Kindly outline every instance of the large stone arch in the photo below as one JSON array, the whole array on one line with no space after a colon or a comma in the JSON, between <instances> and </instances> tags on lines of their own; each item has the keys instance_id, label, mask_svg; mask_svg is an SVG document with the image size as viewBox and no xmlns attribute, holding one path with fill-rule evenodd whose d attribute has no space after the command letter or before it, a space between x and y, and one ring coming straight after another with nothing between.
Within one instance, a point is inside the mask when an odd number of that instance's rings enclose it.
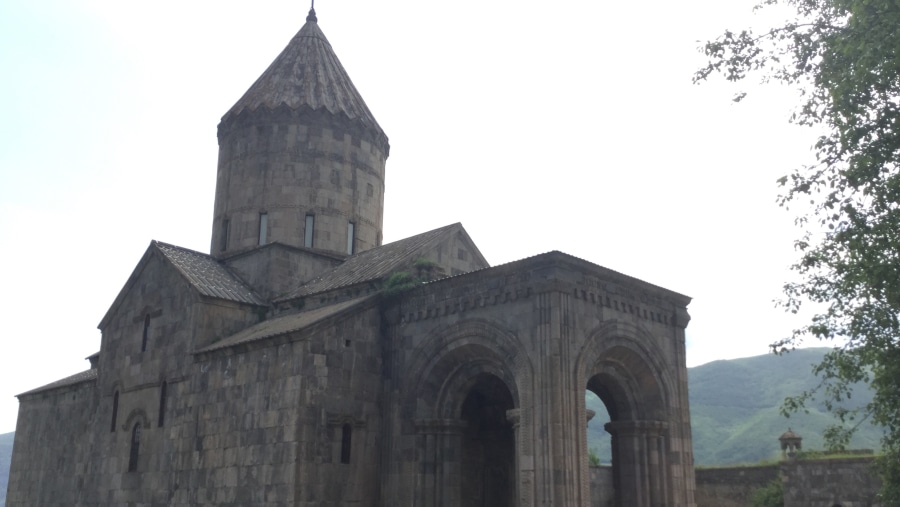
<instances>
[{"instance_id":1,"label":"large stone arch","mask_svg":"<svg viewBox=\"0 0 900 507\"><path fill-rule=\"evenodd\" d=\"M440 327L433 330L422 341L422 345L408 363L406 381L414 387L404 404L407 411L414 406L416 410L403 414L416 418L436 418L445 417L457 401L452 396L451 387L464 382L466 374L477 374L482 369L495 374L505 381L516 402L516 408L530 405L531 382L533 374L530 360L516 334L493 322L482 319L471 319L446 327Z\"/></svg>"},{"instance_id":2,"label":"large stone arch","mask_svg":"<svg viewBox=\"0 0 900 507\"><path fill-rule=\"evenodd\" d=\"M523 438L519 415L532 406L533 374L529 357L516 334L491 321L479 319L470 319L450 326L435 329L422 340L422 345L408 363L406 382L410 388L403 403L404 416L410 416L415 424L415 446L417 450L417 467L416 488L419 505L464 505L467 501L462 495L465 478L463 463L467 434L471 432L466 419L474 402L472 397L490 391L487 396L495 402L504 398L503 391L508 392L508 402L503 406L502 423L507 425L513 448L509 449L510 481L509 505L515 505L524 476L520 466L522 453L531 453L531 437Z\"/></svg>"},{"instance_id":3,"label":"large stone arch","mask_svg":"<svg viewBox=\"0 0 900 507\"><path fill-rule=\"evenodd\" d=\"M612 439L615 505L640 507L645 506L668 505L671 500L668 496L671 489L671 474L668 463L669 428L674 414L672 402L675 395L675 366L664 360L665 354L658 347L656 339L643 327L621 320L609 320L589 332L576 362L575 384L598 395L607 407L611 421L605 427ZM582 428L577 434L579 452L584 454L579 461L582 471L582 494L588 499L586 435ZM579 396L579 414L584 414L584 397Z\"/></svg>"}]
</instances>

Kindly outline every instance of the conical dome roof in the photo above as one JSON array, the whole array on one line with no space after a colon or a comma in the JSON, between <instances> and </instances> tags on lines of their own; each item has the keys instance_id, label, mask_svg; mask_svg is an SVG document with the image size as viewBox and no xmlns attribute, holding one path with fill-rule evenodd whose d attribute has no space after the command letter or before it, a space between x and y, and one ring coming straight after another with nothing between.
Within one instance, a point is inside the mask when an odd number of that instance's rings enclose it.
<instances>
[{"instance_id":1,"label":"conical dome roof","mask_svg":"<svg viewBox=\"0 0 900 507\"><path fill-rule=\"evenodd\" d=\"M385 135L349 77L324 34L318 26L315 11L311 9L304 25L267 69L223 117L223 121L242 113L255 111L262 107L272 110L281 106L296 110L306 107L316 111L324 109L334 115L342 115L352 121L361 123L364 127L374 130L378 138Z\"/></svg>"},{"instance_id":2,"label":"conical dome roof","mask_svg":"<svg viewBox=\"0 0 900 507\"><path fill-rule=\"evenodd\" d=\"M796 433L791 430L793 429L790 428L778 438L782 441L787 440L793 440L802 439L802 437Z\"/></svg>"}]
</instances>

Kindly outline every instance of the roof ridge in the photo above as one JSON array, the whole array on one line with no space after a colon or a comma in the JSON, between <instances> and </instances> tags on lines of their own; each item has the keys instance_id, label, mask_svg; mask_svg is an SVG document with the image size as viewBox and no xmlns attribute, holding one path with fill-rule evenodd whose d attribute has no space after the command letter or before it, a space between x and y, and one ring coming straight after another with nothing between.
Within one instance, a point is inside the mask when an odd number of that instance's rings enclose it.
<instances>
[{"instance_id":1,"label":"roof ridge","mask_svg":"<svg viewBox=\"0 0 900 507\"><path fill-rule=\"evenodd\" d=\"M184 279L190 285L202 295L222 299L261 306L267 306L266 300L256 293L254 288L240 277L223 262L208 254L185 248L153 240L151 244ZM168 247L186 254L192 255L212 264L213 268L208 267L194 266L200 271L188 271L188 264L167 251ZM216 277L215 270L221 270L220 277ZM221 279L222 276L230 278L230 284L228 279Z\"/></svg>"},{"instance_id":2,"label":"roof ridge","mask_svg":"<svg viewBox=\"0 0 900 507\"><path fill-rule=\"evenodd\" d=\"M35 394L39 393L71 386L95 380L98 378L98 370L95 368L90 368L44 385L16 395L18 397Z\"/></svg>"},{"instance_id":3,"label":"roof ridge","mask_svg":"<svg viewBox=\"0 0 900 507\"><path fill-rule=\"evenodd\" d=\"M296 332L316 325L357 308L361 305L377 299L377 295L368 295L325 306L276 316L245 328L220 340L193 351L193 354L201 354L247 344Z\"/></svg>"},{"instance_id":4,"label":"roof ridge","mask_svg":"<svg viewBox=\"0 0 900 507\"><path fill-rule=\"evenodd\" d=\"M373 257L401 247L405 244L414 244L417 239L423 242L414 249L422 249L438 239L442 233L458 228L463 229L460 222L451 224L434 229L363 251L348 258L341 264L309 281L274 299L276 303L338 289L377 279L393 269L404 260L409 257L410 252L397 252L396 256L380 266L374 266L368 261ZM343 271L350 275L360 275L343 277L345 281L336 280L337 285L316 288L316 285L321 285L330 278L335 278L335 273L339 274Z\"/></svg>"},{"instance_id":5,"label":"roof ridge","mask_svg":"<svg viewBox=\"0 0 900 507\"><path fill-rule=\"evenodd\" d=\"M157 240L151 240L151 244L158 246L162 246L169 247L198 255L209 258L218 262L218 259L207 253L185 247L161 241Z\"/></svg>"}]
</instances>

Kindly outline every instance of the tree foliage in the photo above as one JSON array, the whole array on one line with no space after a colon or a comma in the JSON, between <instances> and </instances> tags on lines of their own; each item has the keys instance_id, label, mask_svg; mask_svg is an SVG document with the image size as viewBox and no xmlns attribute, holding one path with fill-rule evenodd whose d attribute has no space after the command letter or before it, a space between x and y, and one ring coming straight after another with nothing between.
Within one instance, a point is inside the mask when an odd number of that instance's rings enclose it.
<instances>
[{"instance_id":1,"label":"tree foliage","mask_svg":"<svg viewBox=\"0 0 900 507\"><path fill-rule=\"evenodd\" d=\"M817 126L822 132L814 146L815 160L778 180L783 190L778 204L803 210L797 220L803 231L795 243L799 259L792 267L797 280L785 284L783 306L792 313L811 302L815 313L809 323L772 347L777 352L788 350L808 337L833 342L835 349L814 369L823 381L820 389L786 400L785 409L798 410L814 394L851 427L866 416L886 428L880 467L885 486L882 493L883 505L900 505L900 283L900 81L900 3L896 0L765 0L757 9L779 4L791 12L791 17L779 26L756 33L751 30L728 32L701 47L709 62L694 75L695 83L717 73L734 82L752 75L797 87L802 100L791 118L795 124ZM852 395L850 386L859 380L870 383L876 397L859 412L842 409L842 402ZM835 447L847 444L848 432L837 428L830 433Z\"/></svg>"},{"instance_id":2,"label":"tree foliage","mask_svg":"<svg viewBox=\"0 0 900 507\"><path fill-rule=\"evenodd\" d=\"M752 496L752 507L784 507L783 490L783 482L780 476L766 485L756 490Z\"/></svg>"},{"instance_id":3,"label":"tree foliage","mask_svg":"<svg viewBox=\"0 0 900 507\"><path fill-rule=\"evenodd\" d=\"M599 454L596 448L591 447L588 451L588 455L589 465L594 467L599 466L601 462Z\"/></svg>"}]
</instances>

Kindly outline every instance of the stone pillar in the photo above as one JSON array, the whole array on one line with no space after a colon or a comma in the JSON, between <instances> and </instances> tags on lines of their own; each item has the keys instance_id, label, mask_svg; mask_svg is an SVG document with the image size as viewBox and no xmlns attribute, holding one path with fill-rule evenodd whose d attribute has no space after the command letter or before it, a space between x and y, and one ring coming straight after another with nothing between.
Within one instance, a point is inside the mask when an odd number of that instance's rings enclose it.
<instances>
[{"instance_id":1,"label":"stone pillar","mask_svg":"<svg viewBox=\"0 0 900 507\"><path fill-rule=\"evenodd\" d=\"M585 436L585 448L583 452L585 456L581 464L582 473L581 478L582 504L586 506L590 506L592 502L591 491L591 486L590 455L590 450L588 446L586 437L588 423L595 417L596 412L589 409L585 409L585 426L581 431Z\"/></svg>"},{"instance_id":2,"label":"stone pillar","mask_svg":"<svg viewBox=\"0 0 900 507\"><path fill-rule=\"evenodd\" d=\"M663 439L667 424L661 421L618 421L605 424L605 430L612 435L613 451L614 481L616 492L616 505L624 507L654 507L667 505L667 487L668 479L666 458Z\"/></svg>"},{"instance_id":3,"label":"stone pillar","mask_svg":"<svg viewBox=\"0 0 900 507\"><path fill-rule=\"evenodd\" d=\"M455 507L460 505L460 472L460 460L461 434L466 425L466 421L451 419L416 420L417 440L419 450L416 486L418 502L422 507Z\"/></svg>"},{"instance_id":4,"label":"stone pillar","mask_svg":"<svg viewBox=\"0 0 900 507\"><path fill-rule=\"evenodd\" d=\"M515 451L514 467L515 473L514 477L515 485L515 497L517 505L523 505L522 498L523 487L522 489L523 475L520 460L520 435L521 409L511 409L506 411L506 418L512 425L514 433Z\"/></svg>"},{"instance_id":5,"label":"stone pillar","mask_svg":"<svg viewBox=\"0 0 900 507\"><path fill-rule=\"evenodd\" d=\"M516 506L521 507L533 507L535 499L535 473L533 441L533 434L531 420L526 414L531 412L520 408L507 410L506 415L507 419L513 426L515 442L515 467L516 473L515 483Z\"/></svg>"}]
</instances>

